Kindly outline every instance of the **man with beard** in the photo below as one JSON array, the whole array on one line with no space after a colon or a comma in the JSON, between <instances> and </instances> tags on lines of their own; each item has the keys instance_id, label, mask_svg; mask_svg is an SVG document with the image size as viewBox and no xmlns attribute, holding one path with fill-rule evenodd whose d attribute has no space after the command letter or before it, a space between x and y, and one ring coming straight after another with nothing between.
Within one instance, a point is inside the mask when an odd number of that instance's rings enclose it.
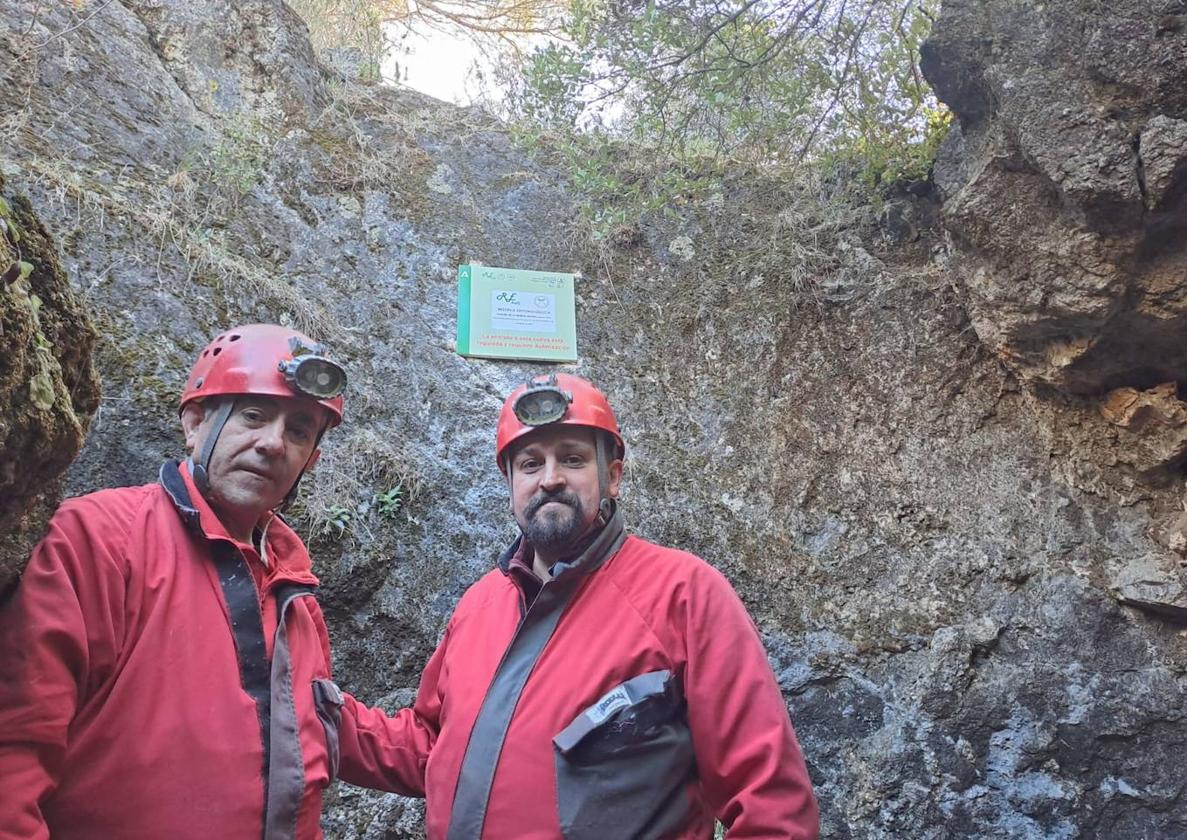
<instances>
[{"instance_id":1,"label":"man with beard","mask_svg":"<svg viewBox=\"0 0 1187 840\"><path fill-rule=\"evenodd\" d=\"M391 790L427 798L427 833L430 840L476 840L480 838L624 840L631 838L712 839L715 819L726 825L726 837L816 839L819 813L783 700L752 621L724 577L694 555L652 544L627 533L617 504L625 447L606 397L583 378L560 374L533 380L510 394L499 417L496 458L509 487L512 512L523 534L463 597L423 675L415 705L390 719L378 712L349 707L342 726L343 777L382 766Z\"/></svg>"}]
</instances>

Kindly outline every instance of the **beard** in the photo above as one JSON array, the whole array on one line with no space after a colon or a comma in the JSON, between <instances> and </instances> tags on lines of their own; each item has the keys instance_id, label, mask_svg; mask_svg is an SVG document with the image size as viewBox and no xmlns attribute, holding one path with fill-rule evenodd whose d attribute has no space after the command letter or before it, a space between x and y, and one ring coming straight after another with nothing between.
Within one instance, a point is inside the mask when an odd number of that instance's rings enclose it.
<instances>
[{"instance_id":1,"label":"beard","mask_svg":"<svg viewBox=\"0 0 1187 840\"><path fill-rule=\"evenodd\" d=\"M585 519L583 505L577 495L570 492L551 493L539 493L526 505L521 529L526 539L536 548L551 554L559 554L577 542L585 530ZM551 501L566 506L569 510L551 509L542 515L539 510Z\"/></svg>"}]
</instances>

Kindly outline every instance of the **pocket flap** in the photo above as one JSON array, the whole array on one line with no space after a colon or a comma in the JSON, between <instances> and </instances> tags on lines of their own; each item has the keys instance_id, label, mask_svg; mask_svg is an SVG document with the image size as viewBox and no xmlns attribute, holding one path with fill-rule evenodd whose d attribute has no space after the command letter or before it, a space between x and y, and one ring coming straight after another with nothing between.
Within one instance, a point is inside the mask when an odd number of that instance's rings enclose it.
<instances>
[{"instance_id":1,"label":"pocket flap","mask_svg":"<svg viewBox=\"0 0 1187 840\"><path fill-rule=\"evenodd\" d=\"M315 700L319 708L325 708L327 704L338 707L341 707L344 703L343 695L339 687L331 679L314 679L313 685Z\"/></svg>"},{"instance_id":2,"label":"pocket flap","mask_svg":"<svg viewBox=\"0 0 1187 840\"><path fill-rule=\"evenodd\" d=\"M621 710L635 705L646 699L666 693L672 680L670 671L665 669L640 675L624 682L609 691L586 709L563 730L553 738L553 743L562 754L570 752L589 734Z\"/></svg>"}]
</instances>

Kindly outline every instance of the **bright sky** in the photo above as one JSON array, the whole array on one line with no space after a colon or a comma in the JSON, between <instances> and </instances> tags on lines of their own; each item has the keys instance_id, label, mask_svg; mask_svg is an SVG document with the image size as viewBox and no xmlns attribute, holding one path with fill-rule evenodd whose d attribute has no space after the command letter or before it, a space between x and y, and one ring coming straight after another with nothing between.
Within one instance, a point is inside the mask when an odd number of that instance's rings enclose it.
<instances>
[{"instance_id":1,"label":"bright sky","mask_svg":"<svg viewBox=\"0 0 1187 840\"><path fill-rule=\"evenodd\" d=\"M493 79L493 63L470 38L432 30L420 33L409 33L402 26L388 25L385 35L394 46L380 67L383 78L442 100L465 106L483 98L483 86L491 87ZM492 96L492 91L487 90L486 97Z\"/></svg>"},{"instance_id":2,"label":"bright sky","mask_svg":"<svg viewBox=\"0 0 1187 840\"><path fill-rule=\"evenodd\" d=\"M390 24L385 27L385 37L392 46L381 65L382 79L461 106L467 106L477 103L496 104L503 98L503 88L497 83L494 58L470 37L429 28L422 32L410 32L401 24ZM622 115L623 102L600 102L598 109L585 116L610 125ZM547 42L547 36L522 36L519 47L526 52ZM485 50L508 48L502 42L495 42L496 46L486 46ZM589 87L588 98L592 100L599 91ZM585 118L578 125L588 128Z\"/></svg>"}]
</instances>

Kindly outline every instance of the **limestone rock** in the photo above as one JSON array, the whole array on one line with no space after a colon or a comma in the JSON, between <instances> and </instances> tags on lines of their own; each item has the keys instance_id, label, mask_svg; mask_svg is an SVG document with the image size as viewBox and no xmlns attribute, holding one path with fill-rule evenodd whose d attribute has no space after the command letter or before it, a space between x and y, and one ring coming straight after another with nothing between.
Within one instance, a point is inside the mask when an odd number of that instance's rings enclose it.
<instances>
[{"instance_id":1,"label":"limestone rock","mask_svg":"<svg viewBox=\"0 0 1187 840\"><path fill-rule=\"evenodd\" d=\"M1119 457L1136 466L1142 474L1152 476L1161 471L1176 470L1187 457L1187 404L1178 398L1176 383L1168 382L1145 391L1128 388L1115 389L1106 396L1100 407L1100 413L1108 422L1127 431Z\"/></svg>"},{"instance_id":2,"label":"limestone rock","mask_svg":"<svg viewBox=\"0 0 1187 840\"><path fill-rule=\"evenodd\" d=\"M1181 557L1187 557L1187 512L1181 512L1176 515L1166 518L1157 524L1154 531L1155 539L1161 544L1175 552Z\"/></svg>"},{"instance_id":3,"label":"limestone rock","mask_svg":"<svg viewBox=\"0 0 1187 840\"><path fill-rule=\"evenodd\" d=\"M1187 186L1187 121L1160 114L1149 121L1141 133L1139 151L1141 163L1146 207L1156 212L1173 206Z\"/></svg>"},{"instance_id":4,"label":"limestone rock","mask_svg":"<svg viewBox=\"0 0 1187 840\"><path fill-rule=\"evenodd\" d=\"M310 43L307 27L283 0L255 0L248 2L221 0L196 4L182 0L126 0L121 5L139 21L159 63L198 109L216 115L234 114L249 110L268 120L313 119L325 107L329 98Z\"/></svg>"},{"instance_id":5,"label":"limestone rock","mask_svg":"<svg viewBox=\"0 0 1187 840\"><path fill-rule=\"evenodd\" d=\"M956 260L973 327L989 347L1026 383L1076 394L1094 394L1124 386L1143 388L1165 380L1187 381L1187 191L1183 190L1182 122L1187 115L1187 30L1158 26L1162 0L1128 0L1107 4L1076 0L1021 4L1000 0L947 0L923 52L924 73L960 120L957 135L943 146L935 172L946 197L944 220L954 239Z\"/></svg>"},{"instance_id":6,"label":"limestone rock","mask_svg":"<svg viewBox=\"0 0 1187 840\"><path fill-rule=\"evenodd\" d=\"M1187 624L1187 589L1182 571L1151 556L1147 556L1128 564L1119 571L1114 584L1119 601L1124 604L1165 616L1177 622Z\"/></svg>"}]
</instances>

